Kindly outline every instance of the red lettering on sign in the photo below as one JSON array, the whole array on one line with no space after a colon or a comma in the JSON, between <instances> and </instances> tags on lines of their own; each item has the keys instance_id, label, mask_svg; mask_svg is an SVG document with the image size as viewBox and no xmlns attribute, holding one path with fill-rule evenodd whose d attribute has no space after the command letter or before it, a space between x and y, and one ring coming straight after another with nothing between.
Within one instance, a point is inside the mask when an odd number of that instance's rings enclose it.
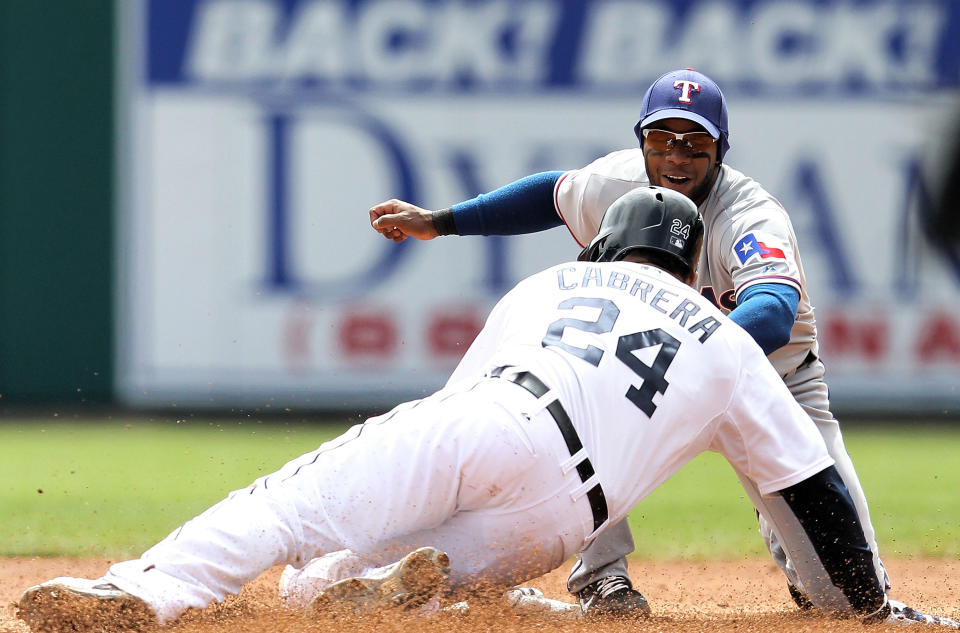
<instances>
[{"instance_id":1,"label":"red lettering on sign","mask_svg":"<svg viewBox=\"0 0 960 633\"><path fill-rule=\"evenodd\" d=\"M391 318L382 314L366 314L348 313L341 323L339 330L339 342L341 350L348 357L366 356L385 357L392 355L396 350L398 338L397 328Z\"/></svg>"},{"instance_id":2,"label":"red lettering on sign","mask_svg":"<svg viewBox=\"0 0 960 633\"><path fill-rule=\"evenodd\" d=\"M937 312L930 315L920 330L915 350L916 358L920 363L928 363L940 361L960 362L960 326L949 314Z\"/></svg>"},{"instance_id":3,"label":"red lettering on sign","mask_svg":"<svg viewBox=\"0 0 960 633\"><path fill-rule=\"evenodd\" d=\"M839 358L845 356L853 356L862 358L869 361L879 361L887 354L888 332L888 326L886 320L848 317L847 315L834 313L827 318L822 328L823 352L833 358Z\"/></svg>"},{"instance_id":4,"label":"red lettering on sign","mask_svg":"<svg viewBox=\"0 0 960 633\"><path fill-rule=\"evenodd\" d=\"M427 339L431 353L438 356L450 356L461 357L483 327L483 319L471 310L450 313L437 313L432 319L428 327Z\"/></svg>"}]
</instances>

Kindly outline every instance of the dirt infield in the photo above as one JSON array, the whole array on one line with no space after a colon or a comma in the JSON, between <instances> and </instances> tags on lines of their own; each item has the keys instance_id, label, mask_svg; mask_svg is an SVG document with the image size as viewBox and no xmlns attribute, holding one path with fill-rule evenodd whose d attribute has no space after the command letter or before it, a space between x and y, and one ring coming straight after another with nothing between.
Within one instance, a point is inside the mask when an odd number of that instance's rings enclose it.
<instances>
[{"instance_id":1,"label":"dirt infield","mask_svg":"<svg viewBox=\"0 0 960 633\"><path fill-rule=\"evenodd\" d=\"M469 633L492 631L527 633L543 631L586 631L602 633L618 631L678 633L714 631L759 632L864 632L859 623L830 619L798 611L788 597L782 575L772 562L753 560L742 562L690 562L632 563L632 575L649 599L655 615L644 622L610 623L559 620L541 617L519 616L498 603L479 604L463 615L443 615L424 618L402 613L337 620L308 621L304 616L283 611L277 602L275 588L280 569L271 570L251 584L238 596L201 612L189 613L165 630L171 633L256 632L275 633L323 632L377 633L425 631ZM960 618L960 561L937 559L897 559L885 561L896 584L892 596L928 612ZM0 633L27 633L27 627L17 618L14 604L23 588L60 575L99 577L110 561L89 559L3 559L0 574L0 596L4 605L0 613ZM566 568L529 583L542 589L548 597L570 600L564 588ZM869 628L873 632L903 630L897 626L881 625Z\"/></svg>"}]
</instances>

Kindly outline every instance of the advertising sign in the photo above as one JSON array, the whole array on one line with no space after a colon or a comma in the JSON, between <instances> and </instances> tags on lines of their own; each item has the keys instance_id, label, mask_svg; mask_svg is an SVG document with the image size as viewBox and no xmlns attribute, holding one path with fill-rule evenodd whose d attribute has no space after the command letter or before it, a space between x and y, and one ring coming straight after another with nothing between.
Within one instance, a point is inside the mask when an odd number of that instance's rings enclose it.
<instances>
[{"instance_id":1,"label":"advertising sign","mask_svg":"<svg viewBox=\"0 0 960 633\"><path fill-rule=\"evenodd\" d=\"M932 195L960 106L960 4L954 2L614 0L145 0L121 4L118 180L121 272L119 392L129 404L320 408L385 407L441 386L499 296L531 272L576 257L579 247L563 226L540 234L506 237L453 237L393 244L369 228L368 208L394 197L438 209L539 171L575 169L610 151L637 145L633 130L643 93L656 76L673 68L693 67L715 78L728 99L731 135L726 162L759 181L787 207L797 232L835 406L865 410L955 410L960 401L960 261L929 246L920 220Z\"/></svg>"}]
</instances>

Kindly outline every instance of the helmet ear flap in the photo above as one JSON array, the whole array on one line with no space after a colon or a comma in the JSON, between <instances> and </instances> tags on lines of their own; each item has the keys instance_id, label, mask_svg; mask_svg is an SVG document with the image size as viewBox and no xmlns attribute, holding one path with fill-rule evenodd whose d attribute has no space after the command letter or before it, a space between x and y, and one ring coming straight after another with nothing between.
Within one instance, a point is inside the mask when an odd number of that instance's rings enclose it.
<instances>
[{"instance_id":1,"label":"helmet ear flap","mask_svg":"<svg viewBox=\"0 0 960 633\"><path fill-rule=\"evenodd\" d=\"M606 235L602 236L597 235L580 253L577 259L579 261L588 261L597 262L602 254L603 247L606 241L607 237Z\"/></svg>"}]
</instances>

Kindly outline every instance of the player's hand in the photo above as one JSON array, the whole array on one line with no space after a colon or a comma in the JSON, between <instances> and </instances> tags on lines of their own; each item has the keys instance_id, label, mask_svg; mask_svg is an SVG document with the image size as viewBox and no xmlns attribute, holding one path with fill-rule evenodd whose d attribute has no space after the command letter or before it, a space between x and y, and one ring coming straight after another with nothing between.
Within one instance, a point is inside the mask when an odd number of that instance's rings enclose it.
<instances>
[{"instance_id":1,"label":"player's hand","mask_svg":"<svg viewBox=\"0 0 960 633\"><path fill-rule=\"evenodd\" d=\"M412 237L422 240L429 240L437 237L438 233L432 221L432 212L401 200L393 199L372 207L369 211L371 226L385 237L396 242L401 242L408 237Z\"/></svg>"}]
</instances>

